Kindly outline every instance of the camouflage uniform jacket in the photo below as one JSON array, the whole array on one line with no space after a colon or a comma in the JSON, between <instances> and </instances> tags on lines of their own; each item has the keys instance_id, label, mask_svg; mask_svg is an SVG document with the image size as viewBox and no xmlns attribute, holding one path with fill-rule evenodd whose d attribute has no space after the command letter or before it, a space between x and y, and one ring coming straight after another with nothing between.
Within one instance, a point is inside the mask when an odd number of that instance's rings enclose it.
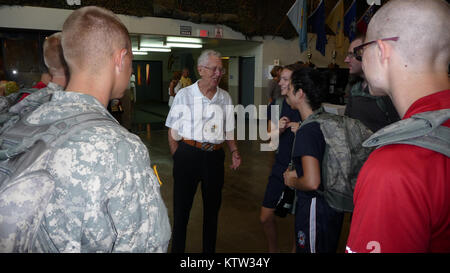
<instances>
[{"instance_id":1,"label":"camouflage uniform jacket","mask_svg":"<svg viewBox=\"0 0 450 273\"><path fill-rule=\"evenodd\" d=\"M28 117L27 121L33 124L52 122L74 114L86 111L95 111L114 120L111 125L95 126L73 134L58 150L50 163L50 172L56 180L55 191L45 212L43 221L39 229L33 252L166 252L170 237L170 226L166 207L162 199L158 181L150 165L150 160L147 148L138 137L119 125L107 111L103 105L91 96L78 93L57 91L53 95L51 101L38 108Z\"/></svg>"}]
</instances>

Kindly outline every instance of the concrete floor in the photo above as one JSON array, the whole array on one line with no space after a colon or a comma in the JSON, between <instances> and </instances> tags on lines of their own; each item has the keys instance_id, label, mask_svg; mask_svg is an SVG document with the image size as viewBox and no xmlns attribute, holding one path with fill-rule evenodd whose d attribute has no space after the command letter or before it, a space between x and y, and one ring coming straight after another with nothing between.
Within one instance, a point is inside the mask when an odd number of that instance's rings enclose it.
<instances>
[{"instance_id":1,"label":"concrete floor","mask_svg":"<svg viewBox=\"0 0 450 273\"><path fill-rule=\"evenodd\" d=\"M239 141L238 145L242 159L242 163L239 169L234 171L229 168L231 161L229 153L226 149L225 170L225 182L222 193L223 197L222 205L219 215L219 225L216 249L217 253L267 253L267 243L259 219L260 209L268 178L274 159L274 152L260 152L260 141ZM171 226L173 222L173 194L172 159L168 149L167 129L152 129L149 138L145 132L137 133L147 146L149 150L152 166L156 164L159 175L163 183L161 193L168 209ZM187 232L186 253L202 253L202 213L201 190L198 188L191 213ZM291 214L284 218L277 217L277 222L279 238L279 246L282 253L287 253L291 251L294 238L294 218ZM344 251L349 222L348 216L344 222L344 228L338 253Z\"/></svg>"}]
</instances>

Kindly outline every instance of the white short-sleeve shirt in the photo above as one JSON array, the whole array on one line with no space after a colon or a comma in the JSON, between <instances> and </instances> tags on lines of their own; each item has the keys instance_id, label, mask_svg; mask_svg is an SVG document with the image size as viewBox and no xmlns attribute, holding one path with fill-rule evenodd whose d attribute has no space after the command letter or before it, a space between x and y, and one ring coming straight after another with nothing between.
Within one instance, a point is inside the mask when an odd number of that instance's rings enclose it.
<instances>
[{"instance_id":1,"label":"white short-sleeve shirt","mask_svg":"<svg viewBox=\"0 0 450 273\"><path fill-rule=\"evenodd\" d=\"M178 135L184 138L194 140L200 142L206 142L216 144L220 144L226 140L226 132L231 132L235 129L234 114L234 107L230 95L224 90L218 87L215 95L211 100L204 96L199 89L198 81L193 84L180 90L174 100L166 121L165 126L177 131Z\"/></svg>"}]
</instances>

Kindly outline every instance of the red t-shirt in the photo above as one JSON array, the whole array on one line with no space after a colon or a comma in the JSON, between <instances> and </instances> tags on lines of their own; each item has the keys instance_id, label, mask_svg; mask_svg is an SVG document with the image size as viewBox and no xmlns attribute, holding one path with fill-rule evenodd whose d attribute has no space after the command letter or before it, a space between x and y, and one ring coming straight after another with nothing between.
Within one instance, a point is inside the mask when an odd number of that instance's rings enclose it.
<instances>
[{"instance_id":1,"label":"red t-shirt","mask_svg":"<svg viewBox=\"0 0 450 273\"><path fill-rule=\"evenodd\" d=\"M41 89L47 87L47 85L41 81L40 80L37 84L32 87L33 88Z\"/></svg>"},{"instance_id":2,"label":"red t-shirt","mask_svg":"<svg viewBox=\"0 0 450 273\"><path fill-rule=\"evenodd\" d=\"M32 88L41 89L47 87L47 85L41 81L36 84L37 85L32 86ZM29 93L23 93L19 100L20 101L21 101L29 95L31 94Z\"/></svg>"},{"instance_id":3,"label":"red t-shirt","mask_svg":"<svg viewBox=\"0 0 450 273\"><path fill-rule=\"evenodd\" d=\"M416 146L401 144L394 144L385 146L373 152L361 170L354 193L354 199L355 209L353 214L350 232L347 244L346 252L450 252L450 159L444 155ZM450 90L446 90L421 98L410 107L405 115L404 119L408 118L415 114L428 111L450 108ZM443 125L450 128L450 119Z\"/></svg>"}]
</instances>

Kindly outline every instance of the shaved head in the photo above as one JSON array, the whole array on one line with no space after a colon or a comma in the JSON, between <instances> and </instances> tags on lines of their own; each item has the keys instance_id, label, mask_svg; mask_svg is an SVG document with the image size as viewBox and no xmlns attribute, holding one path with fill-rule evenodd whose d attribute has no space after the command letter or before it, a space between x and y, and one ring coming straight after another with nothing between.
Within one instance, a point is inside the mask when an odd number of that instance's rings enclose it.
<instances>
[{"instance_id":1,"label":"shaved head","mask_svg":"<svg viewBox=\"0 0 450 273\"><path fill-rule=\"evenodd\" d=\"M365 42L375 41L364 48L362 54L362 67L371 94L378 96L389 95L399 115L403 117L414 102L424 97L449 88L448 66L450 59L450 5L443 0L390 0L379 9L372 18L367 29ZM397 36L398 40L388 40Z\"/></svg>"},{"instance_id":2,"label":"shaved head","mask_svg":"<svg viewBox=\"0 0 450 273\"><path fill-rule=\"evenodd\" d=\"M68 17L63 26L62 37L62 46L64 50L64 56L69 68L71 74L76 71L86 71L95 73L103 69L106 61L110 60L116 50L125 49L129 50L131 55L131 43L127 29L116 15L112 12L106 9L98 7L88 6L79 9L75 11Z\"/></svg>"},{"instance_id":3,"label":"shaved head","mask_svg":"<svg viewBox=\"0 0 450 273\"><path fill-rule=\"evenodd\" d=\"M49 71L52 76L61 76L67 74L67 67L66 63L64 59L63 52L61 44L61 32L58 32L48 37L47 37L43 45L43 51L44 61Z\"/></svg>"},{"instance_id":4,"label":"shaved head","mask_svg":"<svg viewBox=\"0 0 450 273\"><path fill-rule=\"evenodd\" d=\"M392 46L396 52L403 60L405 65L419 69L431 64L447 67L450 60L450 6L446 1L440 0L391 0L384 5L379 10L372 18L368 27L366 41L394 37L400 37L397 42L392 42Z\"/></svg>"}]
</instances>

